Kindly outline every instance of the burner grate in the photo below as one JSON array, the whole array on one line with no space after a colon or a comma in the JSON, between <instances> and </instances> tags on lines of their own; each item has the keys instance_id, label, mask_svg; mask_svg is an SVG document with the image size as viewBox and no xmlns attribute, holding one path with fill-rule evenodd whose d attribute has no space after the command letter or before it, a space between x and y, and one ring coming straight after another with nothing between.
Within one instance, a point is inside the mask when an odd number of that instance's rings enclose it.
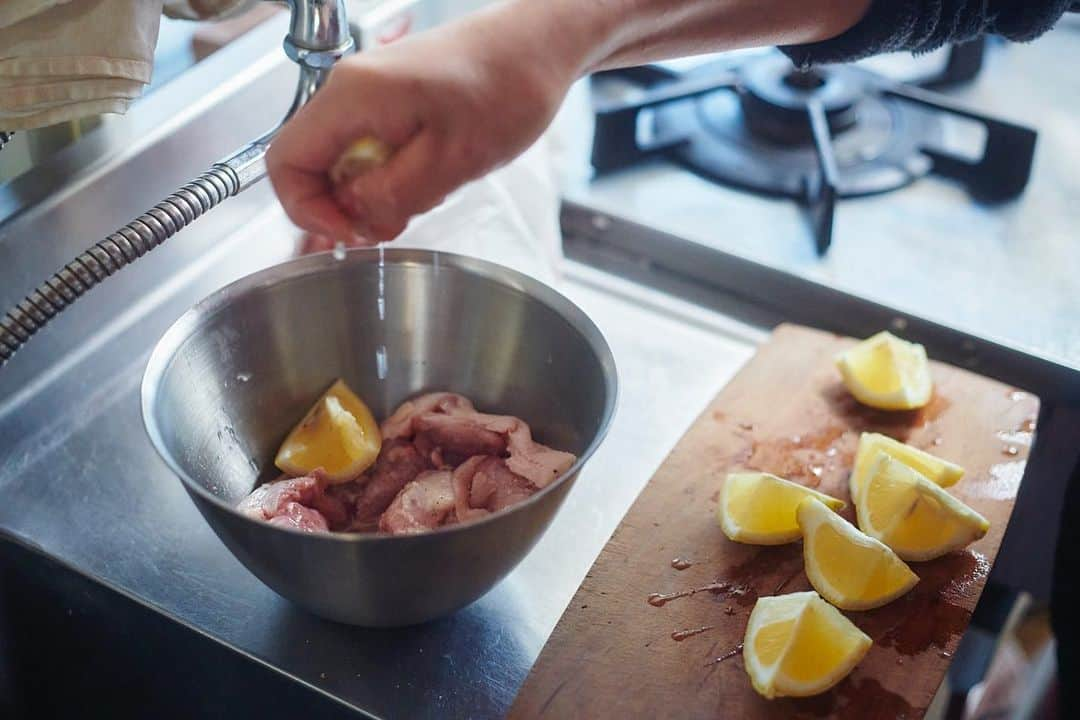
<instances>
[{"instance_id":1,"label":"burner grate","mask_svg":"<svg viewBox=\"0 0 1080 720\"><path fill-rule=\"evenodd\" d=\"M793 198L805 206L819 253L825 253L831 243L836 199L889 192L932 172L964 183L972 197L983 202L1001 202L1022 193L1030 175L1036 137L1034 130L976 113L917 85L900 83L855 66L832 66L810 71L798 71L779 53L749 60L733 68L713 63L680 75L654 66L607 72L643 86L642 97L597 105L592 164L600 174L661 153L705 177L753 192ZM983 125L985 140L982 157L975 161L943 149L944 126L948 115ZM938 87L972 78L982 63L982 42L956 48L943 72L920 83ZM643 121L650 139L641 142L639 135Z\"/></svg>"}]
</instances>

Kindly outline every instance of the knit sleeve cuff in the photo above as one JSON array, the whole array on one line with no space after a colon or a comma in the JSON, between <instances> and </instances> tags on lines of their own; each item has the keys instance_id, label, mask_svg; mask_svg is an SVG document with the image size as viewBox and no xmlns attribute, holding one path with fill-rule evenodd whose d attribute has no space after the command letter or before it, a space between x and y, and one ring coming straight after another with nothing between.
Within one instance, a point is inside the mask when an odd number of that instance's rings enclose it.
<instances>
[{"instance_id":1,"label":"knit sleeve cuff","mask_svg":"<svg viewBox=\"0 0 1080 720\"><path fill-rule=\"evenodd\" d=\"M902 49L913 34L918 21L918 2L889 0L872 0L871 5L861 20L839 36L815 43L785 46L778 48L799 67L804 68L817 64L854 61L876 54Z\"/></svg>"}]
</instances>

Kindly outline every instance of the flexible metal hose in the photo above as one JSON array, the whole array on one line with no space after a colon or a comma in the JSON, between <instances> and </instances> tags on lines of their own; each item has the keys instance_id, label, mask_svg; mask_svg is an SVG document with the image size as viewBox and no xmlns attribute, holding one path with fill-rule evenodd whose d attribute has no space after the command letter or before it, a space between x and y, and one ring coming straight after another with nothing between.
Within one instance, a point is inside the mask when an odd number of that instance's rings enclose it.
<instances>
[{"instance_id":1,"label":"flexible metal hose","mask_svg":"<svg viewBox=\"0 0 1080 720\"><path fill-rule=\"evenodd\" d=\"M149 210L85 251L40 285L0 319L0 366L4 365L31 337L62 311L99 283L161 244L226 199L239 193L265 176L265 153L280 128L279 125L185 185ZM326 69L303 65L293 103L286 115L285 121L307 102L325 79ZM351 50L351 37L349 44L338 51L342 54Z\"/></svg>"},{"instance_id":2,"label":"flexible metal hose","mask_svg":"<svg viewBox=\"0 0 1080 720\"><path fill-rule=\"evenodd\" d=\"M0 319L0 366L4 365L31 337L62 311L99 283L161 244L226 199L246 189L266 175L264 158L271 142L284 122L309 100L325 80L331 67L341 58L354 50L355 44L348 25L345 0L287 0L292 12L290 30L283 43L286 54L300 66L299 80L292 104L281 124L218 163L143 214L88 249L40 285ZM0 133L0 148L6 141L8 133Z\"/></svg>"},{"instance_id":3,"label":"flexible metal hose","mask_svg":"<svg viewBox=\"0 0 1080 720\"><path fill-rule=\"evenodd\" d=\"M227 198L237 194L241 188L240 179L234 170L223 164L215 164L212 168L175 192L149 210L79 255L37 288L0 320L0 366L4 363L41 328L64 309L100 282L161 244Z\"/></svg>"}]
</instances>

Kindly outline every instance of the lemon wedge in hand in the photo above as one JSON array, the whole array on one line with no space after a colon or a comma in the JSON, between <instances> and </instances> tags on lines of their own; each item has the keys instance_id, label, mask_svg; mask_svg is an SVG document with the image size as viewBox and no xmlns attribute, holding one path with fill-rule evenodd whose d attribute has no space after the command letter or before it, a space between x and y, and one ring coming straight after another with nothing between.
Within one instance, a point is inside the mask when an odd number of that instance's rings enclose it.
<instances>
[{"instance_id":1,"label":"lemon wedge in hand","mask_svg":"<svg viewBox=\"0 0 1080 720\"><path fill-rule=\"evenodd\" d=\"M744 640L744 665L754 687L763 696L770 699L783 696L802 697L818 694L831 688L848 675L869 650L872 641L847 618L812 591L759 598L750 616Z\"/></svg>"},{"instance_id":2,"label":"lemon wedge in hand","mask_svg":"<svg viewBox=\"0 0 1080 720\"><path fill-rule=\"evenodd\" d=\"M930 401L933 387L925 349L922 345L904 341L887 332L881 332L867 339L837 356L836 362L846 387L859 402L872 407L888 410L908 410L922 407Z\"/></svg>"},{"instance_id":3,"label":"lemon wedge in hand","mask_svg":"<svg viewBox=\"0 0 1080 720\"><path fill-rule=\"evenodd\" d=\"M918 577L888 546L864 534L815 498L808 498L799 505L797 515L804 539L803 551L806 573L812 585L823 598L836 607L848 610L865 610L881 607L909 591L918 581Z\"/></svg>"},{"instance_id":4,"label":"lemon wedge in hand","mask_svg":"<svg viewBox=\"0 0 1080 720\"><path fill-rule=\"evenodd\" d=\"M806 498L813 497L834 510L842 509L845 503L822 493L767 473L759 472L729 473L724 483L717 513L719 523L724 533L733 541L763 545L778 545L796 541L802 535L796 517L797 506Z\"/></svg>"},{"instance_id":5,"label":"lemon wedge in hand","mask_svg":"<svg viewBox=\"0 0 1080 720\"><path fill-rule=\"evenodd\" d=\"M949 487L959 481L966 471L960 466L886 436L874 433L863 433L860 438L853 469L849 481L851 496L854 502L858 502L859 492L864 485L872 462L878 452L884 452L913 469L941 487Z\"/></svg>"},{"instance_id":6,"label":"lemon wedge in hand","mask_svg":"<svg viewBox=\"0 0 1080 720\"><path fill-rule=\"evenodd\" d=\"M859 527L867 534L892 548L901 559L912 561L930 560L962 547L984 536L989 528L989 522L978 513L905 464L883 452L879 452L871 463L866 480L856 504Z\"/></svg>"},{"instance_id":7,"label":"lemon wedge in hand","mask_svg":"<svg viewBox=\"0 0 1080 720\"><path fill-rule=\"evenodd\" d=\"M346 482L356 478L375 462L381 448L381 437L378 425L367 406L339 379L316 403L302 420L290 433L280 448L275 459L276 466L285 473L295 476L306 475L321 467L330 483Z\"/></svg>"},{"instance_id":8,"label":"lemon wedge in hand","mask_svg":"<svg viewBox=\"0 0 1080 720\"><path fill-rule=\"evenodd\" d=\"M373 137L368 136L360 138L351 143L339 157L330 170L329 174L334 184L340 184L385 164L392 153L390 146Z\"/></svg>"}]
</instances>

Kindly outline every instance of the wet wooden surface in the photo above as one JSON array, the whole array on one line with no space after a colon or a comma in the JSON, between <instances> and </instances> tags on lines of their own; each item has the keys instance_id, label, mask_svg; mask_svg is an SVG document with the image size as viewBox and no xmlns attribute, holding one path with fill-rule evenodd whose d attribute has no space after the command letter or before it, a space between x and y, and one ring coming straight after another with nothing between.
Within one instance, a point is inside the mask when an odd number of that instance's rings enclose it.
<instances>
[{"instance_id":1,"label":"wet wooden surface","mask_svg":"<svg viewBox=\"0 0 1080 720\"><path fill-rule=\"evenodd\" d=\"M602 552L560 620L511 709L511 718L596 718L652 717L769 718L814 717L879 718L922 717L940 683L985 583L1011 513L1035 427L1039 399L966 371L934 363L935 398L925 409L891 414L857 405L840 383L832 357L852 341L803 327L783 325L718 396L683 437L639 497ZM930 562L911 564L921 580L913 591L882 609L845 613L875 641L871 651L850 676L831 691L811 699L766 701L753 691L743 668L740 646L749 614L757 597L809 589L799 544L767 548L737 544L726 539L713 518L725 473L739 469L764 469L848 501L844 516L854 518L846 485L860 431L881 432L963 465L968 474L949 491L982 513L992 524L987 536L967 549Z\"/></svg>"}]
</instances>

